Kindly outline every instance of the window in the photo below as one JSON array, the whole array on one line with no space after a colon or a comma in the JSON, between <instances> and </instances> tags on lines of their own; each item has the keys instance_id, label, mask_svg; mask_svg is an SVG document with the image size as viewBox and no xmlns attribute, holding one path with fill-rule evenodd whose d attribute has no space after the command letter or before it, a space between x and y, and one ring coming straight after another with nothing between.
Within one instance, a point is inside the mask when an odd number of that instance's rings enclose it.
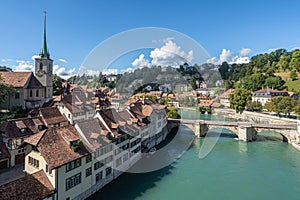
<instances>
[{"instance_id":1,"label":"window","mask_svg":"<svg viewBox=\"0 0 300 200\"><path fill-rule=\"evenodd\" d=\"M43 68L43 64L41 62L39 67L41 71Z\"/></svg>"},{"instance_id":2,"label":"window","mask_svg":"<svg viewBox=\"0 0 300 200\"><path fill-rule=\"evenodd\" d=\"M123 162L124 162L128 160L128 153L127 153L123 155Z\"/></svg>"},{"instance_id":3,"label":"window","mask_svg":"<svg viewBox=\"0 0 300 200\"><path fill-rule=\"evenodd\" d=\"M102 178L103 180L103 172L102 171L100 172L95 175L96 181L96 183L100 181Z\"/></svg>"},{"instance_id":4,"label":"window","mask_svg":"<svg viewBox=\"0 0 300 200\"><path fill-rule=\"evenodd\" d=\"M66 168L66 172L70 171L81 166L81 160L79 157L79 159L72 161L68 163L67 162Z\"/></svg>"},{"instance_id":5,"label":"window","mask_svg":"<svg viewBox=\"0 0 300 200\"><path fill-rule=\"evenodd\" d=\"M98 162L94 163L94 170L96 170L100 168L104 165L101 161L96 161Z\"/></svg>"},{"instance_id":6,"label":"window","mask_svg":"<svg viewBox=\"0 0 300 200\"><path fill-rule=\"evenodd\" d=\"M51 171L48 164L46 164L45 169L46 167L46 172L50 174L52 174L52 169Z\"/></svg>"},{"instance_id":7,"label":"window","mask_svg":"<svg viewBox=\"0 0 300 200\"><path fill-rule=\"evenodd\" d=\"M91 154L88 154L86 157L86 163L88 163L92 161L92 157Z\"/></svg>"},{"instance_id":8,"label":"window","mask_svg":"<svg viewBox=\"0 0 300 200\"><path fill-rule=\"evenodd\" d=\"M7 143L7 146L10 150L12 147L12 139L9 139Z\"/></svg>"},{"instance_id":9,"label":"window","mask_svg":"<svg viewBox=\"0 0 300 200\"><path fill-rule=\"evenodd\" d=\"M120 166L122 163L122 157L119 157L116 161L116 167Z\"/></svg>"},{"instance_id":10,"label":"window","mask_svg":"<svg viewBox=\"0 0 300 200\"><path fill-rule=\"evenodd\" d=\"M34 167L38 168L39 166L39 160L33 158L29 156L28 159L28 164L29 164Z\"/></svg>"},{"instance_id":11,"label":"window","mask_svg":"<svg viewBox=\"0 0 300 200\"><path fill-rule=\"evenodd\" d=\"M30 90L30 92L29 96L32 97L32 90Z\"/></svg>"},{"instance_id":12,"label":"window","mask_svg":"<svg viewBox=\"0 0 300 200\"><path fill-rule=\"evenodd\" d=\"M40 96L39 95L39 90L37 88L36 93L36 97Z\"/></svg>"},{"instance_id":13,"label":"window","mask_svg":"<svg viewBox=\"0 0 300 200\"><path fill-rule=\"evenodd\" d=\"M67 179L66 180L66 191L72 188L81 183L81 173L79 173Z\"/></svg>"},{"instance_id":14,"label":"window","mask_svg":"<svg viewBox=\"0 0 300 200\"><path fill-rule=\"evenodd\" d=\"M90 167L86 169L86 177L90 176L92 173L92 168Z\"/></svg>"},{"instance_id":15,"label":"window","mask_svg":"<svg viewBox=\"0 0 300 200\"><path fill-rule=\"evenodd\" d=\"M19 99L20 98L20 94L18 90L15 94L15 99Z\"/></svg>"},{"instance_id":16,"label":"window","mask_svg":"<svg viewBox=\"0 0 300 200\"><path fill-rule=\"evenodd\" d=\"M104 159L104 161L106 164L112 161L113 160L113 156L112 155L108 156L108 157Z\"/></svg>"},{"instance_id":17,"label":"window","mask_svg":"<svg viewBox=\"0 0 300 200\"><path fill-rule=\"evenodd\" d=\"M113 168L109 167L107 168L106 169L106 176L110 175L112 173L112 169Z\"/></svg>"}]
</instances>

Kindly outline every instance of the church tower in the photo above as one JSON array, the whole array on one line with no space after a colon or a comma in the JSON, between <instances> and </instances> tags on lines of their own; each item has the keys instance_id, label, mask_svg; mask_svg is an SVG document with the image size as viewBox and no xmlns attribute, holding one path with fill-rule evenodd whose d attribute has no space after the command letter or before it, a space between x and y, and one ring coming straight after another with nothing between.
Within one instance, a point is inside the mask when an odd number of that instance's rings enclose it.
<instances>
[{"instance_id":1,"label":"church tower","mask_svg":"<svg viewBox=\"0 0 300 200\"><path fill-rule=\"evenodd\" d=\"M53 67L53 60L49 58L51 57L47 48L46 35L46 12L44 12L44 32L42 46L41 53L40 51L39 57L35 58L35 73L37 78L45 88L45 96L46 102L52 99L53 93L53 85L52 81Z\"/></svg>"}]
</instances>

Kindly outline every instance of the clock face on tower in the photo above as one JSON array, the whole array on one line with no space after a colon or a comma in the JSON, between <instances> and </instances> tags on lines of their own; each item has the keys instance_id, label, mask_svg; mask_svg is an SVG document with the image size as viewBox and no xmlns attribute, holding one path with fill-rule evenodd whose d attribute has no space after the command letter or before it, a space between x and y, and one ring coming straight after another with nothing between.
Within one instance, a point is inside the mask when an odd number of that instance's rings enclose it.
<instances>
[{"instance_id":1,"label":"clock face on tower","mask_svg":"<svg viewBox=\"0 0 300 200\"><path fill-rule=\"evenodd\" d=\"M43 76L45 73L45 71L40 69L41 70L38 70L36 75L39 76Z\"/></svg>"}]
</instances>

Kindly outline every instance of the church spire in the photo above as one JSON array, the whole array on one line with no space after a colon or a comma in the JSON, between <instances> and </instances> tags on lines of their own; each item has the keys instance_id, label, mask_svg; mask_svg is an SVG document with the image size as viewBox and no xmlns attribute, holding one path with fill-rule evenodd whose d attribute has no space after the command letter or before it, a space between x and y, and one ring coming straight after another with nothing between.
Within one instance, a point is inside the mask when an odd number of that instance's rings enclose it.
<instances>
[{"instance_id":1,"label":"church spire","mask_svg":"<svg viewBox=\"0 0 300 200\"><path fill-rule=\"evenodd\" d=\"M46 33L46 15L47 13L45 9L44 14L44 33L42 47L40 54L41 57L44 58L50 59L50 55L47 48Z\"/></svg>"}]
</instances>

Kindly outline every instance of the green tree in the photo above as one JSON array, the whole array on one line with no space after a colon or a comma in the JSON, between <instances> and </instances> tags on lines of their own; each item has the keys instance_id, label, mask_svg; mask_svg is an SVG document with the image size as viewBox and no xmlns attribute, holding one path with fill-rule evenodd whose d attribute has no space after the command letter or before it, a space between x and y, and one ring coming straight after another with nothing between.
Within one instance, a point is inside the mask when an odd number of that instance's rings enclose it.
<instances>
[{"instance_id":1,"label":"green tree","mask_svg":"<svg viewBox=\"0 0 300 200\"><path fill-rule=\"evenodd\" d=\"M218 68L220 69L218 69L221 76L223 80L227 79L228 77L227 78L229 70L230 69L228 63L227 62L223 62L221 66Z\"/></svg>"},{"instance_id":2,"label":"green tree","mask_svg":"<svg viewBox=\"0 0 300 200\"><path fill-rule=\"evenodd\" d=\"M290 70L294 70L298 72L300 72L300 50L295 50L292 54L292 58L290 64L289 63Z\"/></svg>"},{"instance_id":3,"label":"green tree","mask_svg":"<svg viewBox=\"0 0 300 200\"><path fill-rule=\"evenodd\" d=\"M159 102L159 103L163 105L167 105L168 101L168 97L164 97L160 99Z\"/></svg>"},{"instance_id":4,"label":"green tree","mask_svg":"<svg viewBox=\"0 0 300 200\"><path fill-rule=\"evenodd\" d=\"M289 69L289 64L291 60L291 56L290 55L286 53L286 54L281 55L279 62L276 64L279 72L284 72Z\"/></svg>"},{"instance_id":5,"label":"green tree","mask_svg":"<svg viewBox=\"0 0 300 200\"><path fill-rule=\"evenodd\" d=\"M52 77L53 83L53 95L59 95L63 94L62 80L58 75L54 74Z\"/></svg>"},{"instance_id":6,"label":"green tree","mask_svg":"<svg viewBox=\"0 0 300 200\"><path fill-rule=\"evenodd\" d=\"M294 111L296 103L294 99L289 97L290 96L276 96L278 97L273 97L271 100L271 102L267 102L265 108L269 111L277 112L276 113L279 117L281 113L282 113L289 116L292 111Z\"/></svg>"},{"instance_id":7,"label":"green tree","mask_svg":"<svg viewBox=\"0 0 300 200\"><path fill-rule=\"evenodd\" d=\"M294 80L297 78L297 74L295 70L292 70L290 73L290 77L293 81Z\"/></svg>"},{"instance_id":8,"label":"green tree","mask_svg":"<svg viewBox=\"0 0 300 200\"><path fill-rule=\"evenodd\" d=\"M268 87L273 88L279 90L281 90L285 88L284 86L285 82L286 81L282 80L282 78L278 76L271 76L267 78L266 77L265 83L263 85L264 87Z\"/></svg>"},{"instance_id":9,"label":"green tree","mask_svg":"<svg viewBox=\"0 0 300 200\"><path fill-rule=\"evenodd\" d=\"M290 116L290 113L294 110L295 104L295 99L291 98L288 96L284 96L281 101L280 101L278 106L282 109L282 114L283 112L286 116Z\"/></svg>"},{"instance_id":10,"label":"green tree","mask_svg":"<svg viewBox=\"0 0 300 200\"><path fill-rule=\"evenodd\" d=\"M298 115L298 119L300 119L300 100L298 100L295 104L297 105L295 106L293 111Z\"/></svg>"},{"instance_id":11,"label":"green tree","mask_svg":"<svg viewBox=\"0 0 300 200\"><path fill-rule=\"evenodd\" d=\"M270 101L266 102L264 107L268 112L272 112L275 111L275 105L273 101Z\"/></svg>"},{"instance_id":12,"label":"green tree","mask_svg":"<svg viewBox=\"0 0 300 200\"><path fill-rule=\"evenodd\" d=\"M255 91L261 89L266 80L266 76L261 73L256 73L258 74L254 74L243 79L241 81L240 87L251 91Z\"/></svg>"},{"instance_id":13,"label":"green tree","mask_svg":"<svg viewBox=\"0 0 300 200\"><path fill-rule=\"evenodd\" d=\"M274 106L273 111L277 113L276 114L280 117L280 114L283 112L284 106L281 102L280 104L281 100L282 102L283 96L276 96L278 97L274 97L270 100L274 103Z\"/></svg>"},{"instance_id":14,"label":"green tree","mask_svg":"<svg viewBox=\"0 0 300 200\"><path fill-rule=\"evenodd\" d=\"M153 95L147 94L142 94L141 97L143 98L147 98L152 100L157 101L157 97Z\"/></svg>"},{"instance_id":15,"label":"green tree","mask_svg":"<svg viewBox=\"0 0 300 200\"><path fill-rule=\"evenodd\" d=\"M216 87L214 91L214 94L217 95L221 94L221 92L220 87Z\"/></svg>"},{"instance_id":16,"label":"green tree","mask_svg":"<svg viewBox=\"0 0 300 200\"><path fill-rule=\"evenodd\" d=\"M247 106L247 108L253 111L261 111L262 109L262 104L259 102L254 101L253 103L251 100Z\"/></svg>"},{"instance_id":17,"label":"green tree","mask_svg":"<svg viewBox=\"0 0 300 200\"><path fill-rule=\"evenodd\" d=\"M190 84L193 90L197 89L198 88L197 85L195 77L194 78L193 74L190 80Z\"/></svg>"},{"instance_id":18,"label":"green tree","mask_svg":"<svg viewBox=\"0 0 300 200\"><path fill-rule=\"evenodd\" d=\"M178 111L178 109L172 106L167 108L168 109L168 113L167 114L168 118L180 119L179 118L181 117Z\"/></svg>"},{"instance_id":19,"label":"green tree","mask_svg":"<svg viewBox=\"0 0 300 200\"><path fill-rule=\"evenodd\" d=\"M14 87L1 82L1 72L0 74L0 105L6 101L6 97L9 96L14 95L16 91Z\"/></svg>"},{"instance_id":20,"label":"green tree","mask_svg":"<svg viewBox=\"0 0 300 200\"><path fill-rule=\"evenodd\" d=\"M231 95L230 93L229 99L230 103L230 107L235 109L236 111L237 112L242 113L248 103L248 106L251 101L252 97L251 91L241 88L237 88Z\"/></svg>"}]
</instances>

